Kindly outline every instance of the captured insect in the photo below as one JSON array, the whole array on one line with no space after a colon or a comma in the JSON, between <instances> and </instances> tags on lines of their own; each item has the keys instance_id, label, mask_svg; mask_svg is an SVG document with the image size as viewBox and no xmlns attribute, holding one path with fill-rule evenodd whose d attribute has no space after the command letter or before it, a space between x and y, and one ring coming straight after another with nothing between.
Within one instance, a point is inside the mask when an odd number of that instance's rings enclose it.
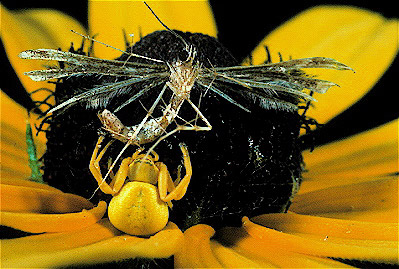
<instances>
[{"instance_id":1,"label":"captured insect","mask_svg":"<svg viewBox=\"0 0 399 269\"><path fill-rule=\"evenodd\" d=\"M163 26L180 40L184 46L183 50L188 56L184 59L177 59L171 62L160 60L129 52L121 51L128 56L130 61L108 60L51 49L28 50L20 53L19 57L25 59L51 60L63 62L63 67L57 67L44 70L25 72L33 81L41 81L93 74L110 76L123 79L119 81L106 83L90 89L67 100L50 109L47 114L53 113L64 110L77 103L86 103L86 107L97 108L105 108L111 98L118 96L119 92L129 93L130 97L112 112L106 109L98 114L105 130L109 132L113 138L132 144L141 145L154 141L166 132L167 127L179 116L179 112L184 102L188 102L206 126L178 126L178 130L208 131L212 129L212 125L190 98L191 92L195 85L200 90L205 92L209 90L249 113L251 110L239 102L241 98L249 99L263 108L292 111L298 110L298 102L315 101L311 95L304 92L306 88L312 92L324 93L331 87L336 85L335 83L306 76L302 69L309 68L320 68L342 70L351 70L351 68L333 59L320 57L297 59L267 64L249 66L205 67L197 60L197 48L187 40L166 26L149 7L148 7ZM153 89L159 85L163 85L158 97L146 115L139 124L132 126L126 126L113 114ZM167 104L163 109L163 116L153 118L152 113L159 103L166 89L172 90L172 96ZM151 64L139 62L138 59L152 62ZM99 43L91 37L81 35L86 38Z\"/></svg>"},{"instance_id":2,"label":"captured insect","mask_svg":"<svg viewBox=\"0 0 399 269\"><path fill-rule=\"evenodd\" d=\"M117 228L126 233L133 235L150 235L159 231L165 227L169 218L168 206L172 207L171 200L180 200L185 194L191 178L192 170L189 154L186 146L182 143L179 145L183 155L185 171L185 175L182 179L179 172L178 178L174 181L172 179L165 164L159 161L159 156L152 150L151 155L145 154L139 154L143 151L140 148L130 157L123 159L119 168L116 174L111 176L112 180L110 184L105 182L102 176L99 163L108 148L113 141L111 141L98 153L100 145L104 138L100 136L92 155L89 166L90 170L97 182L99 187L105 194L109 194L113 196L108 208L108 214L110 222Z\"/></svg>"}]
</instances>

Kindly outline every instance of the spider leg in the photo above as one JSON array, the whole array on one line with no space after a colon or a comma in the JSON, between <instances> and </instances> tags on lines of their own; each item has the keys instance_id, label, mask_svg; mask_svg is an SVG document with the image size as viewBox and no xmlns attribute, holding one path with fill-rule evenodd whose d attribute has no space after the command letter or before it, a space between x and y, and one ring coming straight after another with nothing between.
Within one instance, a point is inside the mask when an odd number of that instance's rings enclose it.
<instances>
[{"instance_id":1,"label":"spider leg","mask_svg":"<svg viewBox=\"0 0 399 269\"><path fill-rule=\"evenodd\" d=\"M104 136L100 136L97 142L92 155L89 166L89 169L96 180L100 189L105 193L114 195L114 191L112 189L103 179L100 168L99 163L101 159L110 145L111 145L112 141L109 142L99 154L98 153L100 146L100 145L104 138Z\"/></svg>"},{"instance_id":2,"label":"spider leg","mask_svg":"<svg viewBox=\"0 0 399 269\"><path fill-rule=\"evenodd\" d=\"M111 182L109 184L111 187L112 189L115 183L115 178L116 180L114 172L112 170L112 158L110 158L108 159L107 168L108 174L111 179Z\"/></svg>"},{"instance_id":3,"label":"spider leg","mask_svg":"<svg viewBox=\"0 0 399 269\"><path fill-rule=\"evenodd\" d=\"M161 200L165 202L168 202L172 200L179 200L185 195L186 191L191 179L192 173L192 168L190 159L187 148L183 143L180 143L180 147L183 154L184 163L186 174L181 180L179 179L176 180L177 186L175 184L172 180L168 171L165 164L160 164L159 184L159 189ZM166 192L169 191L169 194Z\"/></svg>"},{"instance_id":4,"label":"spider leg","mask_svg":"<svg viewBox=\"0 0 399 269\"><path fill-rule=\"evenodd\" d=\"M132 161L131 157L123 159L121 164L110 185L106 182L102 176L100 167L99 163L109 146L112 144L113 140L110 141L102 150L98 155L100 145L104 138L104 136L100 136L97 142L91 158L89 168L97 182L99 187L105 194L109 194L114 195L118 193L124 184L126 178L129 170L129 166ZM108 175L109 173L112 171L108 171Z\"/></svg>"},{"instance_id":5,"label":"spider leg","mask_svg":"<svg viewBox=\"0 0 399 269\"><path fill-rule=\"evenodd\" d=\"M160 197L161 200L167 203L170 208L172 208L172 205L171 200L167 201L164 200L167 196L167 192L175 189L175 187L174 183L166 166L164 163L159 162L156 164L159 170L158 183L158 189Z\"/></svg>"},{"instance_id":6,"label":"spider leg","mask_svg":"<svg viewBox=\"0 0 399 269\"><path fill-rule=\"evenodd\" d=\"M132 162L132 157L128 157L128 158L123 159L117 173L116 174L114 178L114 184L112 189L114 193L113 195L119 192L123 186L127 177L129 170L129 166Z\"/></svg>"}]
</instances>

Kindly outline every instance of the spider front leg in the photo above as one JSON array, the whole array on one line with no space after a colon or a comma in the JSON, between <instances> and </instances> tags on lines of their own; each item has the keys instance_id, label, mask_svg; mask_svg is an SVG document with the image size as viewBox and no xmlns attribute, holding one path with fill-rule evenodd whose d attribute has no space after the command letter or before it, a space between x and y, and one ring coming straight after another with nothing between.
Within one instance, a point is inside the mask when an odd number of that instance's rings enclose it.
<instances>
[{"instance_id":1,"label":"spider front leg","mask_svg":"<svg viewBox=\"0 0 399 269\"><path fill-rule=\"evenodd\" d=\"M96 180L100 189L106 194L116 195L119 191L123 185L128 173L128 167L131 162L131 158L127 158L123 160L118 171L113 180L112 188L104 179L102 175L99 163L106 151L113 141L108 142L108 144L103 148L99 154L98 153L101 144L105 136L100 136L97 142L90 161L89 168L92 174Z\"/></svg>"},{"instance_id":2,"label":"spider front leg","mask_svg":"<svg viewBox=\"0 0 399 269\"><path fill-rule=\"evenodd\" d=\"M190 159L186 145L180 142L180 148L183 154L184 163L186 174L182 180L178 179L174 182L173 182L165 164L160 163L159 168L160 169L158 183L159 192L161 200L165 202L169 202L172 200L180 200L185 194L187 190L188 185L189 185L192 174L192 168ZM169 194L166 193L169 191Z\"/></svg>"}]
</instances>

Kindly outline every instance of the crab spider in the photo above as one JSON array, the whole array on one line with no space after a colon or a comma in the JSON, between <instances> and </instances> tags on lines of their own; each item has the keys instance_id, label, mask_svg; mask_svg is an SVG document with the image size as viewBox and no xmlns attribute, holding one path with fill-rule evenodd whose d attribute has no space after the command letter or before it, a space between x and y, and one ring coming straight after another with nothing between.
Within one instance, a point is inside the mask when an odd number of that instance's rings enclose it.
<instances>
[{"instance_id":1,"label":"crab spider","mask_svg":"<svg viewBox=\"0 0 399 269\"><path fill-rule=\"evenodd\" d=\"M104 138L100 136L92 155L89 166L90 170L97 182L101 191L107 194L114 196L109 204L108 213L109 220L115 227L124 232L133 235L151 235L163 229L167 224L169 215L168 206L172 207L171 200L180 200L185 194L191 178L192 173L192 169L187 147L181 142L179 146L183 154L184 164L186 174L181 180L179 172L177 180L173 181L165 164L158 161L159 157L153 150L152 155L146 154L140 154L143 149L139 149L130 157L123 159L117 173L112 177L112 182L109 184L104 181L100 169L99 163L104 154L111 143L110 141L99 153L100 145Z\"/></svg>"}]
</instances>

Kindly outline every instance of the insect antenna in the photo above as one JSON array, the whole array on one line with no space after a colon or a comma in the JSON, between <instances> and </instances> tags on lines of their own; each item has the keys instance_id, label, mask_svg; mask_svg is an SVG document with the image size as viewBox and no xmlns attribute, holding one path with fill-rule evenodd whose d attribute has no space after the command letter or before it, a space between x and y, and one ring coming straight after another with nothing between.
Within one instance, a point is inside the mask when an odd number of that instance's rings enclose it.
<instances>
[{"instance_id":1,"label":"insect antenna","mask_svg":"<svg viewBox=\"0 0 399 269\"><path fill-rule=\"evenodd\" d=\"M120 49L105 43L97 40L87 35L84 35L77 32L73 30L70 31L72 32L87 39L105 46L116 50L123 53L124 54L139 58L156 62L163 63L164 63L164 61L152 58L137 54L133 53L129 53Z\"/></svg>"},{"instance_id":2,"label":"insect antenna","mask_svg":"<svg viewBox=\"0 0 399 269\"><path fill-rule=\"evenodd\" d=\"M189 53L189 57L187 58L191 58L192 56L191 46L189 44L184 38L171 29L164 23L161 20L151 8L144 0L144 3L154 16L164 28L170 32L175 36L182 41L185 46L185 50Z\"/></svg>"}]
</instances>

